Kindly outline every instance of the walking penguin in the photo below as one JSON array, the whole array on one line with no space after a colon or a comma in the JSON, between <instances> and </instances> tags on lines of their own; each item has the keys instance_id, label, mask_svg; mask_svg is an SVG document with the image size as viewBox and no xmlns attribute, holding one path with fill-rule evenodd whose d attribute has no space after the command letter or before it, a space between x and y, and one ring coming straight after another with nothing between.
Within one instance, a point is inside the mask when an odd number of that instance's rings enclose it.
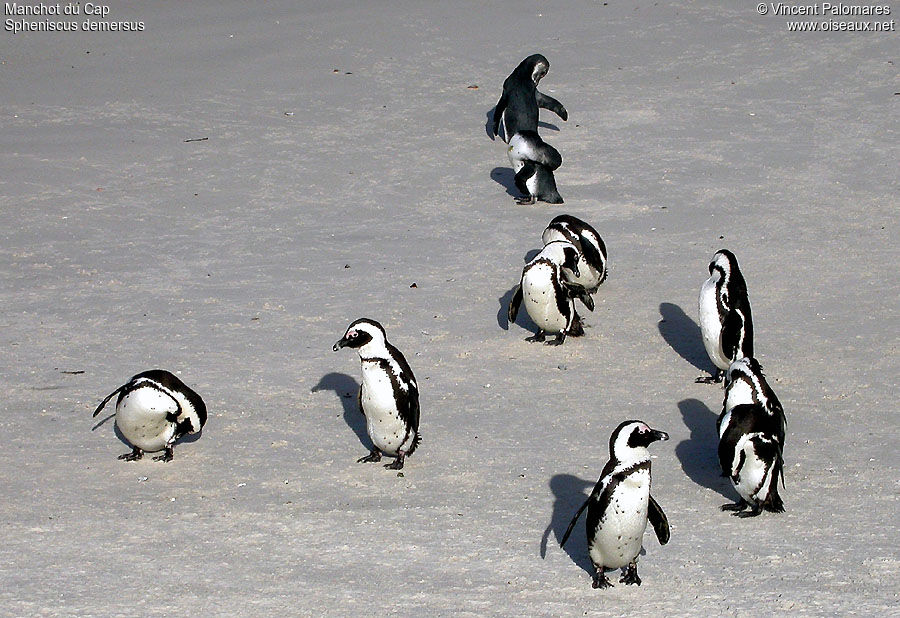
<instances>
[{"instance_id":1,"label":"walking penguin","mask_svg":"<svg viewBox=\"0 0 900 618\"><path fill-rule=\"evenodd\" d=\"M610 436L610 458L590 496L575 514L559 545L564 545L582 512L587 508L586 527L589 554L595 570L592 588L605 588L611 585L603 570L625 567L621 583L641 585L637 570L637 561L648 519L652 525L660 544L665 545L670 537L669 524L664 512L651 495L651 464L648 446L655 441L668 439L668 434L652 429L641 421L632 420L621 423Z\"/></svg>"},{"instance_id":2,"label":"walking penguin","mask_svg":"<svg viewBox=\"0 0 900 618\"><path fill-rule=\"evenodd\" d=\"M127 461L140 460L145 452L165 451L162 455L154 457L154 461L172 461L174 444L181 436L200 432L207 419L207 409L200 396L169 371L154 369L137 374L106 397L94 411L93 416L97 416L111 398L117 394L115 422L122 435L133 448L132 452L121 455L119 459Z\"/></svg>"},{"instance_id":3,"label":"walking penguin","mask_svg":"<svg viewBox=\"0 0 900 618\"><path fill-rule=\"evenodd\" d=\"M569 289L565 284L565 271L570 270L576 278L579 273L578 267L579 255L574 245L567 241L552 241L524 267L520 282L515 288L508 309L508 318L510 323L514 323L523 300L528 314L539 330L537 334L526 339L535 342L544 342L546 333L556 334L556 339L549 344L558 345L563 343L567 335L582 336L584 332L580 317L576 312L573 300Z\"/></svg>"},{"instance_id":4,"label":"walking penguin","mask_svg":"<svg viewBox=\"0 0 900 618\"><path fill-rule=\"evenodd\" d=\"M384 327L375 320L363 318L351 323L345 334L333 347L334 352L345 347L356 349L360 357L363 377L358 397L359 406L366 419L368 434L374 445L369 455L361 458L357 462L379 462L383 454L397 458L385 467L399 471L403 467L405 458L413 454L420 442L419 427L420 410L418 386L412 371L402 353L387 341Z\"/></svg>"},{"instance_id":5,"label":"walking penguin","mask_svg":"<svg viewBox=\"0 0 900 618\"><path fill-rule=\"evenodd\" d=\"M759 362L753 358L741 358L732 363L726 375L723 410L717 421L717 428L720 438L718 453L723 474L729 477L740 498L737 503L723 505L721 510L734 511L736 516L747 517L759 515L763 509L773 512L784 512L783 501L778 493L778 478L784 486L783 465L783 449L785 438L786 420L782 405L765 379Z\"/></svg>"},{"instance_id":6,"label":"walking penguin","mask_svg":"<svg viewBox=\"0 0 900 618\"><path fill-rule=\"evenodd\" d=\"M697 382L719 382L733 361L741 358L753 356L753 331L750 305L745 281L734 254L722 248L715 255L709 265L710 277L702 284L699 296L699 314L703 343L710 358L717 368L711 377L698 377Z\"/></svg>"}]
</instances>

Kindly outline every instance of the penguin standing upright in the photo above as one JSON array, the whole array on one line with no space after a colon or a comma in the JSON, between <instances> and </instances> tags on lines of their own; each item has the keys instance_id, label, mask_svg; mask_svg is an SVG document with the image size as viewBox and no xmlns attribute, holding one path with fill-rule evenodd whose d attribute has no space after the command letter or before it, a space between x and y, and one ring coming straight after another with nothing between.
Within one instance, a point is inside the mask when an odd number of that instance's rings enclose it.
<instances>
[{"instance_id":1,"label":"penguin standing upright","mask_svg":"<svg viewBox=\"0 0 900 618\"><path fill-rule=\"evenodd\" d=\"M593 588L605 588L611 586L603 570L625 567L621 583L641 585L636 565L648 519L653 527L660 544L665 545L670 537L669 524L664 512L651 495L651 464L648 446L655 441L668 439L668 434L650 428L645 422L633 420L621 423L610 437L610 458L590 496L575 514L560 543L564 545L582 512L587 508L586 529L590 557L595 569Z\"/></svg>"},{"instance_id":2,"label":"penguin standing upright","mask_svg":"<svg viewBox=\"0 0 900 618\"><path fill-rule=\"evenodd\" d=\"M710 358L717 368L712 376L697 378L698 382L719 382L733 360L753 356L753 331L751 311L746 284L734 254L724 249L716 253L709 265L710 276L702 285L699 296L699 314L703 343Z\"/></svg>"},{"instance_id":3,"label":"penguin standing upright","mask_svg":"<svg viewBox=\"0 0 900 618\"><path fill-rule=\"evenodd\" d=\"M396 457L394 462L385 466L391 469L399 470L403 468L405 458L413 454L420 442L419 425L419 393L416 380L410 367L401 352L387 341L384 327L375 320L363 318L351 323L345 334L333 347L334 352L345 347L356 349L360 357L363 377L358 397L359 406L367 421L367 432L374 445L369 455L361 458L357 462L378 462L383 454Z\"/></svg>"},{"instance_id":4,"label":"penguin standing upright","mask_svg":"<svg viewBox=\"0 0 900 618\"><path fill-rule=\"evenodd\" d=\"M727 371L723 410L716 423L720 439L718 450L719 459L724 475L728 476L741 498L737 503L722 505L722 510L734 511L740 517L757 516L763 509L773 512L784 512L784 506L778 490L779 476L784 486L783 461L783 449L785 438L786 420L783 407L764 377L760 363L755 358L742 358L733 362Z\"/></svg>"},{"instance_id":5,"label":"penguin standing upright","mask_svg":"<svg viewBox=\"0 0 900 618\"><path fill-rule=\"evenodd\" d=\"M522 61L504 81L502 94L495 108L493 118L493 135L499 135L501 121L503 125L503 139L508 143L518 131L537 131L539 118L539 107L552 111L565 121L568 115L564 106L554 98L539 92L536 87L549 70L549 62L542 54L533 54Z\"/></svg>"},{"instance_id":6,"label":"penguin standing upright","mask_svg":"<svg viewBox=\"0 0 900 618\"><path fill-rule=\"evenodd\" d=\"M606 245L596 230L583 220L568 214L562 214L552 220L542 234L544 244L557 240L567 240L575 245L580 255L578 266L579 274L576 278L570 270L566 272L569 287L588 309L593 311L594 307L592 296L606 279L608 259Z\"/></svg>"},{"instance_id":7,"label":"penguin standing upright","mask_svg":"<svg viewBox=\"0 0 900 618\"><path fill-rule=\"evenodd\" d=\"M508 157L515 173L514 183L524 196L515 200L519 204L534 204L538 200L555 204L564 203L557 189L553 172L562 164L562 157L556 149L542 140L536 131L519 131L509 140Z\"/></svg>"},{"instance_id":8,"label":"penguin standing upright","mask_svg":"<svg viewBox=\"0 0 900 618\"><path fill-rule=\"evenodd\" d=\"M514 289L508 310L509 323L515 322L520 305L524 301L527 313L539 329L538 333L526 340L536 342L544 342L546 333L557 334L556 340L547 344L558 345L563 343L567 335L582 336L584 332L571 295L565 284L565 270L571 270L577 277L579 254L574 245L567 241L555 241L548 244L524 267L520 282Z\"/></svg>"},{"instance_id":9,"label":"penguin standing upright","mask_svg":"<svg viewBox=\"0 0 900 618\"><path fill-rule=\"evenodd\" d=\"M118 456L121 460L134 461L142 458L144 452L165 451L162 455L153 458L157 461L172 461L175 441L185 434L193 434L200 431L207 421L207 409L201 397L173 374L164 370L156 369L139 373L107 396L94 411L93 416L97 416L111 398L118 394L115 417L118 429L133 448L132 452Z\"/></svg>"}]
</instances>

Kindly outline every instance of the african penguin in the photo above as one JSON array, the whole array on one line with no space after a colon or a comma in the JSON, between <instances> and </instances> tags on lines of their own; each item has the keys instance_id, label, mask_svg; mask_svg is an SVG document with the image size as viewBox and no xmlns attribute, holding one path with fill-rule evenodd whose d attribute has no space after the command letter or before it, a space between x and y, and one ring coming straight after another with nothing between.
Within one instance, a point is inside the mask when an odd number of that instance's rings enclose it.
<instances>
[{"instance_id":1,"label":"african penguin","mask_svg":"<svg viewBox=\"0 0 900 618\"><path fill-rule=\"evenodd\" d=\"M419 425L419 392L413 372L401 352L387 341L385 331L381 324L374 320L363 318L351 323L345 334L333 347L334 352L345 347L356 349L360 357L363 377L358 397L359 406L366 419L368 433L374 446L369 455L361 458L357 462L378 462L383 454L396 457L394 462L385 466L391 469L399 470L403 468L405 458L413 454L420 442Z\"/></svg>"},{"instance_id":2,"label":"african penguin","mask_svg":"<svg viewBox=\"0 0 900 618\"><path fill-rule=\"evenodd\" d=\"M640 420L622 422L610 437L610 458L590 496L575 514L561 541L564 545L581 513L587 508L586 527L589 552L595 571L593 588L605 588L611 586L603 570L625 567L621 583L641 585L636 565L648 519L653 526L660 544L665 545L670 537L669 524L664 512L651 495L651 464L648 446L655 441L669 439L666 433L652 429Z\"/></svg>"},{"instance_id":3,"label":"african penguin","mask_svg":"<svg viewBox=\"0 0 900 618\"><path fill-rule=\"evenodd\" d=\"M517 131L509 141L507 152L510 163L515 173L514 181L517 188L523 193L523 197L515 199L520 204L534 204L537 200L557 204L564 202L557 189L553 172L562 164L562 157L556 149L542 140L536 131Z\"/></svg>"},{"instance_id":4,"label":"african penguin","mask_svg":"<svg viewBox=\"0 0 900 618\"><path fill-rule=\"evenodd\" d=\"M507 142L519 131L526 130L537 131L540 107L552 111L565 121L568 116L565 107L553 97L540 93L537 89L538 82L546 75L549 69L549 62L542 54L535 54L525 58L504 81L502 94L495 108L493 118L493 135L499 135L501 121L503 125L503 139Z\"/></svg>"},{"instance_id":5,"label":"african penguin","mask_svg":"<svg viewBox=\"0 0 900 618\"><path fill-rule=\"evenodd\" d=\"M594 307L592 296L607 278L607 250L604 242L595 229L585 222L571 215L563 214L554 218L542 234L542 240L545 244L557 240L567 240L576 246L580 255L578 266L580 274L576 278L570 270L566 272L568 284L589 310L593 311Z\"/></svg>"},{"instance_id":6,"label":"african penguin","mask_svg":"<svg viewBox=\"0 0 900 618\"><path fill-rule=\"evenodd\" d=\"M719 382L733 360L753 356L753 332L751 311L746 284L734 255L729 251L724 249L717 252L709 265L710 276L702 285L699 296L699 314L703 343L710 358L717 368L712 376L697 378L698 382Z\"/></svg>"},{"instance_id":7,"label":"african penguin","mask_svg":"<svg viewBox=\"0 0 900 618\"><path fill-rule=\"evenodd\" d=\"M200 432L207 419L207 409L200 396L169 371L154 369L137 374L106 397L92 414L95 418L112 397L118 394L115 417L118 429L132 447L132 452L118 456L121 460L134 461L142 458L144 452L165 451L162 455L154 457L154 461L172 461L174 444L182 435Z\"/></svg>"},{"instance_id":8,"label":"african penguin","mask_svg":"<svg viewBox=\"0 0 900 618\"><path fill-rule=\"evenodd\" d=\"M785 438L786 418L781 404L764 377L760 364L753 358L742 358L733 362L726 373L723 409L716 423L720 439L718 453L723 474L729 477L740 497L738 503L722 505L722 510L734 511L740 517L756 516L764 509L773 512L784 512L783 501L778 493L778 478L784 486L783 465L783 449Z\"/></svg>"},{"instance_id":9,"label":"african penguin","mask_svg":"<svg viewBox=\"0 0 900 618\"><path fill-rule=\"evenodd\" d=\"M577 277L579 254L574 245L567 241L555 241L549 243L524 267L520 282L514 289L508 310L509 323L515 322L520 305L524 301L527 313L539 329L538 333L526 340L534 342L544 342L546 333L557 334L556 340L547 344L558 345L563 343L567 335L580 336L584 334L580 318L575 311L574 302L569 290L564 283L566 270L571 270Z\"/></svg>"}]
</instances>

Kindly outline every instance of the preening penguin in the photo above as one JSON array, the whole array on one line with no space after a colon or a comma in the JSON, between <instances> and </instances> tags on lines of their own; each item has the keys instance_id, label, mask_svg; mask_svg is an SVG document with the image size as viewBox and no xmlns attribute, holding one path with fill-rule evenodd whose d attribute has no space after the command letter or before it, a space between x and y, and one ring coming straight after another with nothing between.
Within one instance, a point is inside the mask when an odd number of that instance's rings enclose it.
<instances>
[{"instance_id":1,"label":"preening penguin","mask_svg":"<svg viewBox=\"0 0 900 618\"><path fill-rule=\"evenodd\" d=\"M538 83L549 71L549 62L542 54L535 54L525 58L504 81L502 94L494 110L493 123L493 135L499 135L501 121L504 127L503 138L507 143L517 132L525 130L537 131L540 107L552 111L565 121L568 116L565 107L553 97L540 93L537 89Z\"/></svg>"},{"instance_id":2,"label":"preening penguin","mask_svg":"<svg viewBox=\"0 0 900 618\"><path fill-rule=\"evenodd\" d=\"M724 249L717 252L709 265L710 276L702 285L699 296L699 314L703 343L710 358L717 368L713 376L697 378L697 382L719 382L733 360L753 356L753 331L750 305L745 281L734 254Z\"/></svg>"},{"instance_id":3,"label":"preening penguin","mask_svg":"<svg viewBox=\"0 0 900 618\"><path fill-rule=\"evenodd\" d=\"M118 456L121 460L131 461L140 460L144 452L165 451L162 455L153 458L158 461L172 461L174 444L182 435L200 432L207 419L207 409L201 397L170 372L156 369L134 375L131 380L108 395L99 405L93 414L95 418L112 397L118 394L115 417L118 429L133 448L132 452Z\"/></svg>"},{"instance_id":4,"label":"preening penguin","mask_svg":"<svg viewBox=\"0 0 900 618\"><path fill-rule=\"evenodd\" d=\"M565 240L574 244L580 255L578 266L579 274L577 278L572 271L565 271L568 285L589 310L593 311L594 305L592 296L607 278L607 251L605 243L595 229L585 222L571 215L563 214L554 218L542 234L544 244L557 240Z\"/></svg>"},{"instance_id":5,"label":"preening penguin","mask_svg":"<svg viewBox=\"0 0 900 618\"><path fill-rule=\"evenodd\" d=\"M718 453L723 474L729 477L741 498L737 503L723 505L721 510L729 510L741 517L757 516L763 509L773 512L784 512L783 501L778 493L778 478L784 486L783 449L785 439L786 419L782 406L763 375L761 366L755 358L742 358L733 362L727 371L723 410L717 421L717 427L720 438Z\"/></svg>"},{"instance_id":6,"label":"preening penguin","mask_svg":"<svg viewBox=\"0 0 900 618\"><path fill-rule=\"evenodd\" d=\"M369 455L361 458L358 462L379 462L383 453L397 459L384 467L398 470L403 468L405 458L413 454L420 442L419 427L419 393L416 380L404 356L391 344L387 341L385 331L381 324L374 320L363 318L351 323L345 334L333 347L334 352L345 347L356 349L360 357L363 377L358 398L361 412L366 416L368 434L374 446Z\"/></svg>"},{"instance_id":7,"label":"preening penguin","mask_svg":"<svg viewBox=\"0 0 900 618\"><path fill-rule=\"evenodd\" d=\"M573 299L569 290L565 285L565 271L569 270L578 277L578 267L579 255L574 245L567 241L555 241L550 243L524 267L519 285L515 286L508 310L509 323L514 323L520 306L524 299L526 311L539 329L538 333L532 337L527 338L528 341L544 342L546 333L557 334L555 341L547 343L558 345L563 343L567 335L580 336L585 334L580 319L576 312Z\"/></svg>"},{"instance_id":8,"label":"preening penguin","mask_svg":"<svg viewBox=\"0 0 900 618\"><path fill-rule=\"evenodd\" d=\"M560 543L564 545L582 512L587 508L586 529L589 552L595 571L593 588L605 588L611 586L603 570L625 567L621 583L641 585L636 565L648 519L652 525L660 544L665 545L670 537L669 524L664 512L650 494L651 480L651 464L648 446L655 441L669 439L666 433L652 429L641 421L632 420L621 423L610 437L610 458L590 496L575 514Z\"/></svg>"},{"instance_id":9,"label":"preening penguin","mask_svg":"<svg viewBox=\"0 0 900 618\"><path fill-rule=\"evenodd\" d=\"M556 149L542 140L536 131L519 131L509 140L508 157L515 173L514 181L517 188L523 193L523 197L515 199L518 204L533 204L540 200L549 203L559 204L564 202L557 189L553 172L562 164L562 157Z\"/></svg>"}]
</instances>

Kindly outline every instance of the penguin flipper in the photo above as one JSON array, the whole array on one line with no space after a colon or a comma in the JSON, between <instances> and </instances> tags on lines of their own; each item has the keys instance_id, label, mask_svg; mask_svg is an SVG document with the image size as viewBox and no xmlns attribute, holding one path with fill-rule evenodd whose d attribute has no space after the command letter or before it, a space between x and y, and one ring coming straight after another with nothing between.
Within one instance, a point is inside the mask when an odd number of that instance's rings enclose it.
<instances>
[{"instance_id":1,"label":"penguin flipper","mask_svg":"<svg viewBox=\"0 0 900 618\"><path fill-rule=\"evenodd\" d=\"M585 509L588 505L590 501L590 496L578 510L575 514L562 538L560 542L560 547L563 547L568 539L577 521L581 514Z\"/></svg>"},{"instance_id":2,"label":"penguin flipper","mask_svg":"<svg viewBox=\"0 0 900 618\"><path fill-rule=\"evenodd\" d=\"M670 538L670 527L666 515L654 498L650 494L648 508L648 518L653 527L657 537L661 545L667 544Z\"/></svg>"},{"instance_id":3,"label":"penguin flipper","mask_svg":"<svg viewBox=\"0 0 900 618\"><path fill-rule=\"evenodd\" d=\"M504 112L507 106L507 101L508 99L505 91L495 107L493 118L493 125L492 129L494 137L499 135L499 126Z\"/></svg>"},{"instance_id":4,"label":"penguin flipper","mask_svg":"<svg viewBox=\"0 0 900 618\"><path fill-rule=\"evenodd\" d=\"M567 121L568 116L567 111L563 105L559 101L552 97L544 94L536 90L536 97L539 108L547 109L557 114L563 121Z\"/></svg>"},{"instance_id":5,"label":"penguin flipper","mask_svg":"<svg viewBox=\"0 0 900 618\"><path fill-rule=\"evenodd\" d=\"M566 287L568 288L570 297L579 299L589 311L593 312L595 306L591 296L583 286L576 284L572 284L566 283Z\"/></svg>"},{"instance_id":6,"label":"penguin flipper","mask_svg":"<svg viewBox=\"0 0 900 618\"><path fill-rule=\"evenodd\" d=\"M93 413L92 417L96 417L109 401L113 397L123 390L127 385L122 385L107 396L106 396Z\"/></svg>"},{"instance_id":7,"label":"penguin flipper","mask_svg":"<svg viewBox=\"0 0 900 618\"><path fill-rule=\"evenodd\" d=\"M521 283L516 285L508 309L508 320L510 324L515 322L522 300L522 294Z\"/></svg>"}]
</instances>

